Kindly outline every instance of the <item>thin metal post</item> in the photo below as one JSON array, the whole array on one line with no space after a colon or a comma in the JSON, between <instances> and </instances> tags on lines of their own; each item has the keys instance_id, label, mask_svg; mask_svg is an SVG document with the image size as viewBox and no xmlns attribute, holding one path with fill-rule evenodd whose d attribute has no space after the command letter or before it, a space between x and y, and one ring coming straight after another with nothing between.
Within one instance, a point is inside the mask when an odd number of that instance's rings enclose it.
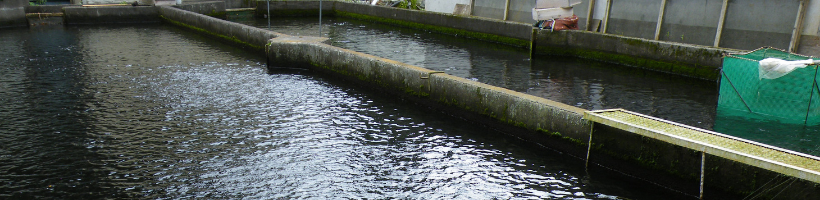
<instances>
[{"instance_id":1,"label":"thin metal post","mask_svg":"<svg viewBox=\"0 0 820 200\"><path fill-rule=\"evenodd\" d=\"M705 156L706 156L704 151L701 151L702 155L701 163L701 167L700 186L700 192L699 199L703 199L704 188L705 176Z\"/></svg>"},{"instance_id":2,"label":"thin metal post","mask_svg":"<svg viewBox=\"0 0 820 200\"><path fill-rule=\"evenodd\" d=\"M268 30L271 30L271 23L270 6L270 0L268 0L267 3L267 12L268 26Z\"/></svg>"},{"instance_id":3,"label":"thin metal post","mask_svg":"<svg viewBox=\"0 0 820 200\"><path fill-rule=\"evenodd\" d=\"M603 19L602 31L600 32L605 33L607 32L608 18L609 20L610 11L612 0L607 0L606 6L605 15Z\"/></svg>"},{"instance_id":4,"label":"thin metal post","mask_svg":"<svg viewBox=\"0 0 820 200\"><path fill-rule=\"evenodd\" d=\"M723 26L724 26L725 18L728 6L728 0L724 0L723 3L721 10L721 14L720 15L718 24L715 38L713 47L718 47L720 42Z\"/></svg>"},{"instance_id":5,"label":"thin metal post","mask_svg":"<svg viewBox=\"0 0 820 200\"><path fill-rule=\"evenodd\" d=\"M475 4L475 0L471 0L470 9L470 16L474 16L474 10Z\"/></svg>"},{"instance_id":6,"label":"thin metal post","mask_svg":"<svg viewBox=\"0 0 820 200\"><path fill-rule=\"evenodd\" d=\"M590 123L590 131L588 143L588 149L585 161L585 169L588 170L589 160L593 143L594 124L595 123Z\"/></svg>"},{"instance_id":7,"label":"thin metal post","mask_svg":"<svg viewBox=\"0 0 820 200\"><path fill-rule=\"evenodd\" d=\"M795 53L798 47L801 34L805 11L805 7L804 5L806 1L804 0L799 1L799 6L797 15L792 35L789 48L789 52Z\"/></svg>"},{"instance_id":8,"label":"thin metal post","mask_svg":"<svg viewBox=\"0 0 820 200\"><path fill-rule=\"evenodd\" d=\"M658 17L655 34L654 36L654 40L659 40L659 36L661 31L661 27L663 22L663 19L665 11L667 0L662 0Z\"/></svg>"},{"instance_id":9,"label":"thin metal post","mask_svg":"<svg viewBox=\"0 0 820 200\"><path fill-rule=\"evenodd\" d=\"M586 24L587 28L585 29L590 30L590 26L593 18L594 17L593 13L594 11L594 7L596 0L589 0L588 12L587 17Z\"/></svg>"},{"instance_id":10,"label":"thin metal post","mask_svg":"<svg viewBox=\"0 0 820 200\"><path fill-rule=\"evenodd\" d=\"M323 2L324 1L320 0L319 9L319 37L323 36L322 35L322 6Z\"/></svg>"},{"instance_id":11,"label":"thin metal post","mask_svg":"<svg viewBox=\"0 0 820 200\"><path fill-rule=\"evenodd\" d=\"M510 1L512 0L506 0L503 19L505 22L508 18L509 11L510 7Z\"/></svg>"}]
</instances>

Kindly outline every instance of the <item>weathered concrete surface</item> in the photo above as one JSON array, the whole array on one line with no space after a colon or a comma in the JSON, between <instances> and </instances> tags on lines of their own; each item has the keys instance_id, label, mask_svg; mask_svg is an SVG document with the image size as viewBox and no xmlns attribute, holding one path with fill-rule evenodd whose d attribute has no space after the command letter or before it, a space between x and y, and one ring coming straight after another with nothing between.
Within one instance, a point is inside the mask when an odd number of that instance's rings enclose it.
<instances>
[{"instance_id":1,"label":"weathered concrete surface","mask_svg":"<svg viewBox=\"0 0 820 200\"><path fill-rule=\"evenodd\" d=\"M660 41L583 31L565 31L551 32L547 30L536 30L535 41L533 48L536 55L554 55L571 56L625 65L708 80L717 80L719 71L722 65L722 56L727 53L734 53L738 50Z\"/></svg>"},{"instance_id":2,"label":"weathered concrete surface","mask_svg":"<svg viewBox=\"0 0 820 200\"><path fill-rule=\"evenodd\" d=\"M141 23L160 22L159 13L159 7L151 6L109 6L107 7L64 7L65 18L66 24L89 24L112 23Z\"/></svg>"},{"instance_id":3,"label":"weathered concrete surface","mask_svg":"<svg viewBox=\"0 0 820 200\"><path fill-rule=\"evenodd\" d=\"M2 0L0 3L0 27L26 26L25 7L29 5L27 0Z\"/></svg>"},{"instance_id":4,"label":"weathered concrete surface","mask_svg":"<svg viewBox=\"0 0 820 200\"><path fill-rule=\"evenodd\" d=\"M174 7L193 12L219 18L226 18L226 2L222 1L208 1L206 2L197 2L188 4L188 3L180 5L174 5Z\"/></svg>"},{"instance_id":5,"label":"weathered concrete surface","mask_svg":"<svg viewBox=\"0 0 820 200\"><path fill-rule=\"evenodd\" d=\"M71 5L65 4L63 5L47 5L31 6L27 6L25 9L26 13L62 13L64 7L76 7L80 5Z\"/></svg>"},{"instance_id":6,"label":"weathered concrete surface","mask_svg":"<svg viewBox=\"0 0 820 200\"><path fill-rule=\"evenodd\" d=\"M227 21L192 12L171 7L159 7L159 14L167 21L199 31L214 35L226 40L243 44L261 50L267 43L269 39L280 36L281 34L267 30L255 28L247 25Z\"/></svg>"}]
</instances>

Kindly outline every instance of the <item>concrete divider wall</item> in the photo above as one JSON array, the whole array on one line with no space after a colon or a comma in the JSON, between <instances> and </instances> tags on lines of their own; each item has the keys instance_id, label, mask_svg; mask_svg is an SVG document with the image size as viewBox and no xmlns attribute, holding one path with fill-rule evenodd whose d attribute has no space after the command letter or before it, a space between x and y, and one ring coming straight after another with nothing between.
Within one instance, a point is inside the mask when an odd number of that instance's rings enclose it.
<instances>
[{"instance_id":1,"label":"concrete divider wall","mask_svg":"<svg viewBox=\"0 0 820 200\"><path fill-rule=\"evenodd\" d=\"M269 61L273 67L305 67L326 72L338 77L364 84L393 95L402 96L433 107L441 108L455 115L478 121L487 121L534 130L532 132L510 133L531 141L563 144L558 145L562 151L581 157L585 155L590 128L590 124L583 120L583 109L529 95L402 63L324 44L308 37L301 38L292 36L274 38L268 48Z\"/></svg>"},{"instance_id":2,"label":"concrete divider wall","mask_svg":"<svg viewBox=\"0 0 820 200\"><path fill-rule=\"evenodd\" d=\"M209 34L214 35L227 40L246 45L257 49L262 50L265 44L272 38L278 37L281 34L274 32L256 28L246 25L227 21L192 12L170 7L159 7L159 14L166 20L172 23Z\"/></svg>"},{"instance_id":3,"label":"concrete divider wall","mask_svg":"<svg viewBox=\"0 0 820 200\"><path fill-rule=\"evenodd\" d=\"M24 26L26 25L25 8L28 4L28 0L0 0L0 27Z\"/></svg>"},{"instance_id":4,"label":"concrete divider wall","mask_svg":"<svg viewBox=\"0 0 820 200\"><path fill-rule=\"evenodd\" d=\"M553 55L572 56L642 68L657 71L715 81L719 79L719 70L722 66L722 56L727 53L736 53L740 50L711 47L638 38L584 31L565 31L551 32L547 30L535 30L534 37L533 51L538 55Z\"/></svg>"},{"instance_id":5,"label":"concrete divider wall","mask_svg":"<svg viewBox=\"0 0 820 200\"><path fill-rule=\"evenodd\" d=\"M89 24L112 23L141 23L160 22L159 13L159 7L151 6L110 6L108 7L64 7L65 18L66 24Z\"/></svg>"}]
</instances>

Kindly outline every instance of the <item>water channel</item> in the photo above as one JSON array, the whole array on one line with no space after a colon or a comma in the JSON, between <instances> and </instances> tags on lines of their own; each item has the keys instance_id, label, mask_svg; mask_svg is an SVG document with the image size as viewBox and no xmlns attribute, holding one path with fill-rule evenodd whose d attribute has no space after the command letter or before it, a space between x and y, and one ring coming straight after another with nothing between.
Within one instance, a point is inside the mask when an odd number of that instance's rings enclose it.
<instances>
[{"instance_id":1,"label":"water channel","mask_svg":"<svg viewBox=\"0 0 820 200\"><path fill-rule=\"evenodd\" d=\"M0 122L0 199L101 199L124 198L159 199L321 199L340 198L363 199L511 199L551 198L572 199L683 199L688 197L614 174L587 174L581 160L548 150L528 147L516 139L443 115L433 114L398 101L299 70L284 73L267 71L262 56L169 25L142 24L134 25L79 26L0 29ZM485 74L476 78L530 88L533 80L523 85L512 79L523 75L502 75L479 70ZM511 67L508 73L526 75L530 71ZM504 62L488 60L490 67ZM475 69L455 69L472 74ZM566 76L560 74L540 74L540 76ZM567 76L567 83L580 81ZM516 52L499 46L502 51ZM508 58L524 62L524 58Z\"/></svg>"},{"instance_id":2,"label":"water channel","mask_svg":"<svg viewBox=\"0 0 820 200\"><path fill-rule=\"evenodd\" d=\"M820 126L811 127L784 124L774 121L731 117L716 113L718 89L715 82L694 79L593 61L573 58L542 56L530 59L528 50L503 45L406 28L342 18L324 18L322 37L329 37L332 45L386 58L426 68L533 95L589 110L621 108L700 128L707 129L801 152L820 156ZM291 35L319 36L318 18L293 18L283 17L270 20L272 30ZM262 28L268 29L268 19L236 20L234 21Z\"/></svg>"}]
</instances>

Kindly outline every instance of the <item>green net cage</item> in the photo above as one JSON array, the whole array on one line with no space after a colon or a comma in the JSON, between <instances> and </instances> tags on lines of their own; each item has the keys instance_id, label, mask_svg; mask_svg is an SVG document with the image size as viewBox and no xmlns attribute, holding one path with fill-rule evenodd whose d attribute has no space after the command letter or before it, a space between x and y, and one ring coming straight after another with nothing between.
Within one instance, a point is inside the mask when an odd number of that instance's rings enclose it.
<instances>
[{"instance_id":1,"label":"green net cage","mask_svg":"<svg viewBox=\"0 0 820 200\"><path fill-rule=\"evenodd\" d=\"M814 125L820 124L820 88L818 84L818 68L816 64L794 69L776 78L762 78L765 72L761 66L760 61L767 58L774 58L786 61L810 60L812 57L794 54L781 50L767 47L758 49L744 54L732 54L724 57L721 75L718 103L718 112L730 113L737 116L778 121L784 123Z\"/></svg>"}]
</instances>

